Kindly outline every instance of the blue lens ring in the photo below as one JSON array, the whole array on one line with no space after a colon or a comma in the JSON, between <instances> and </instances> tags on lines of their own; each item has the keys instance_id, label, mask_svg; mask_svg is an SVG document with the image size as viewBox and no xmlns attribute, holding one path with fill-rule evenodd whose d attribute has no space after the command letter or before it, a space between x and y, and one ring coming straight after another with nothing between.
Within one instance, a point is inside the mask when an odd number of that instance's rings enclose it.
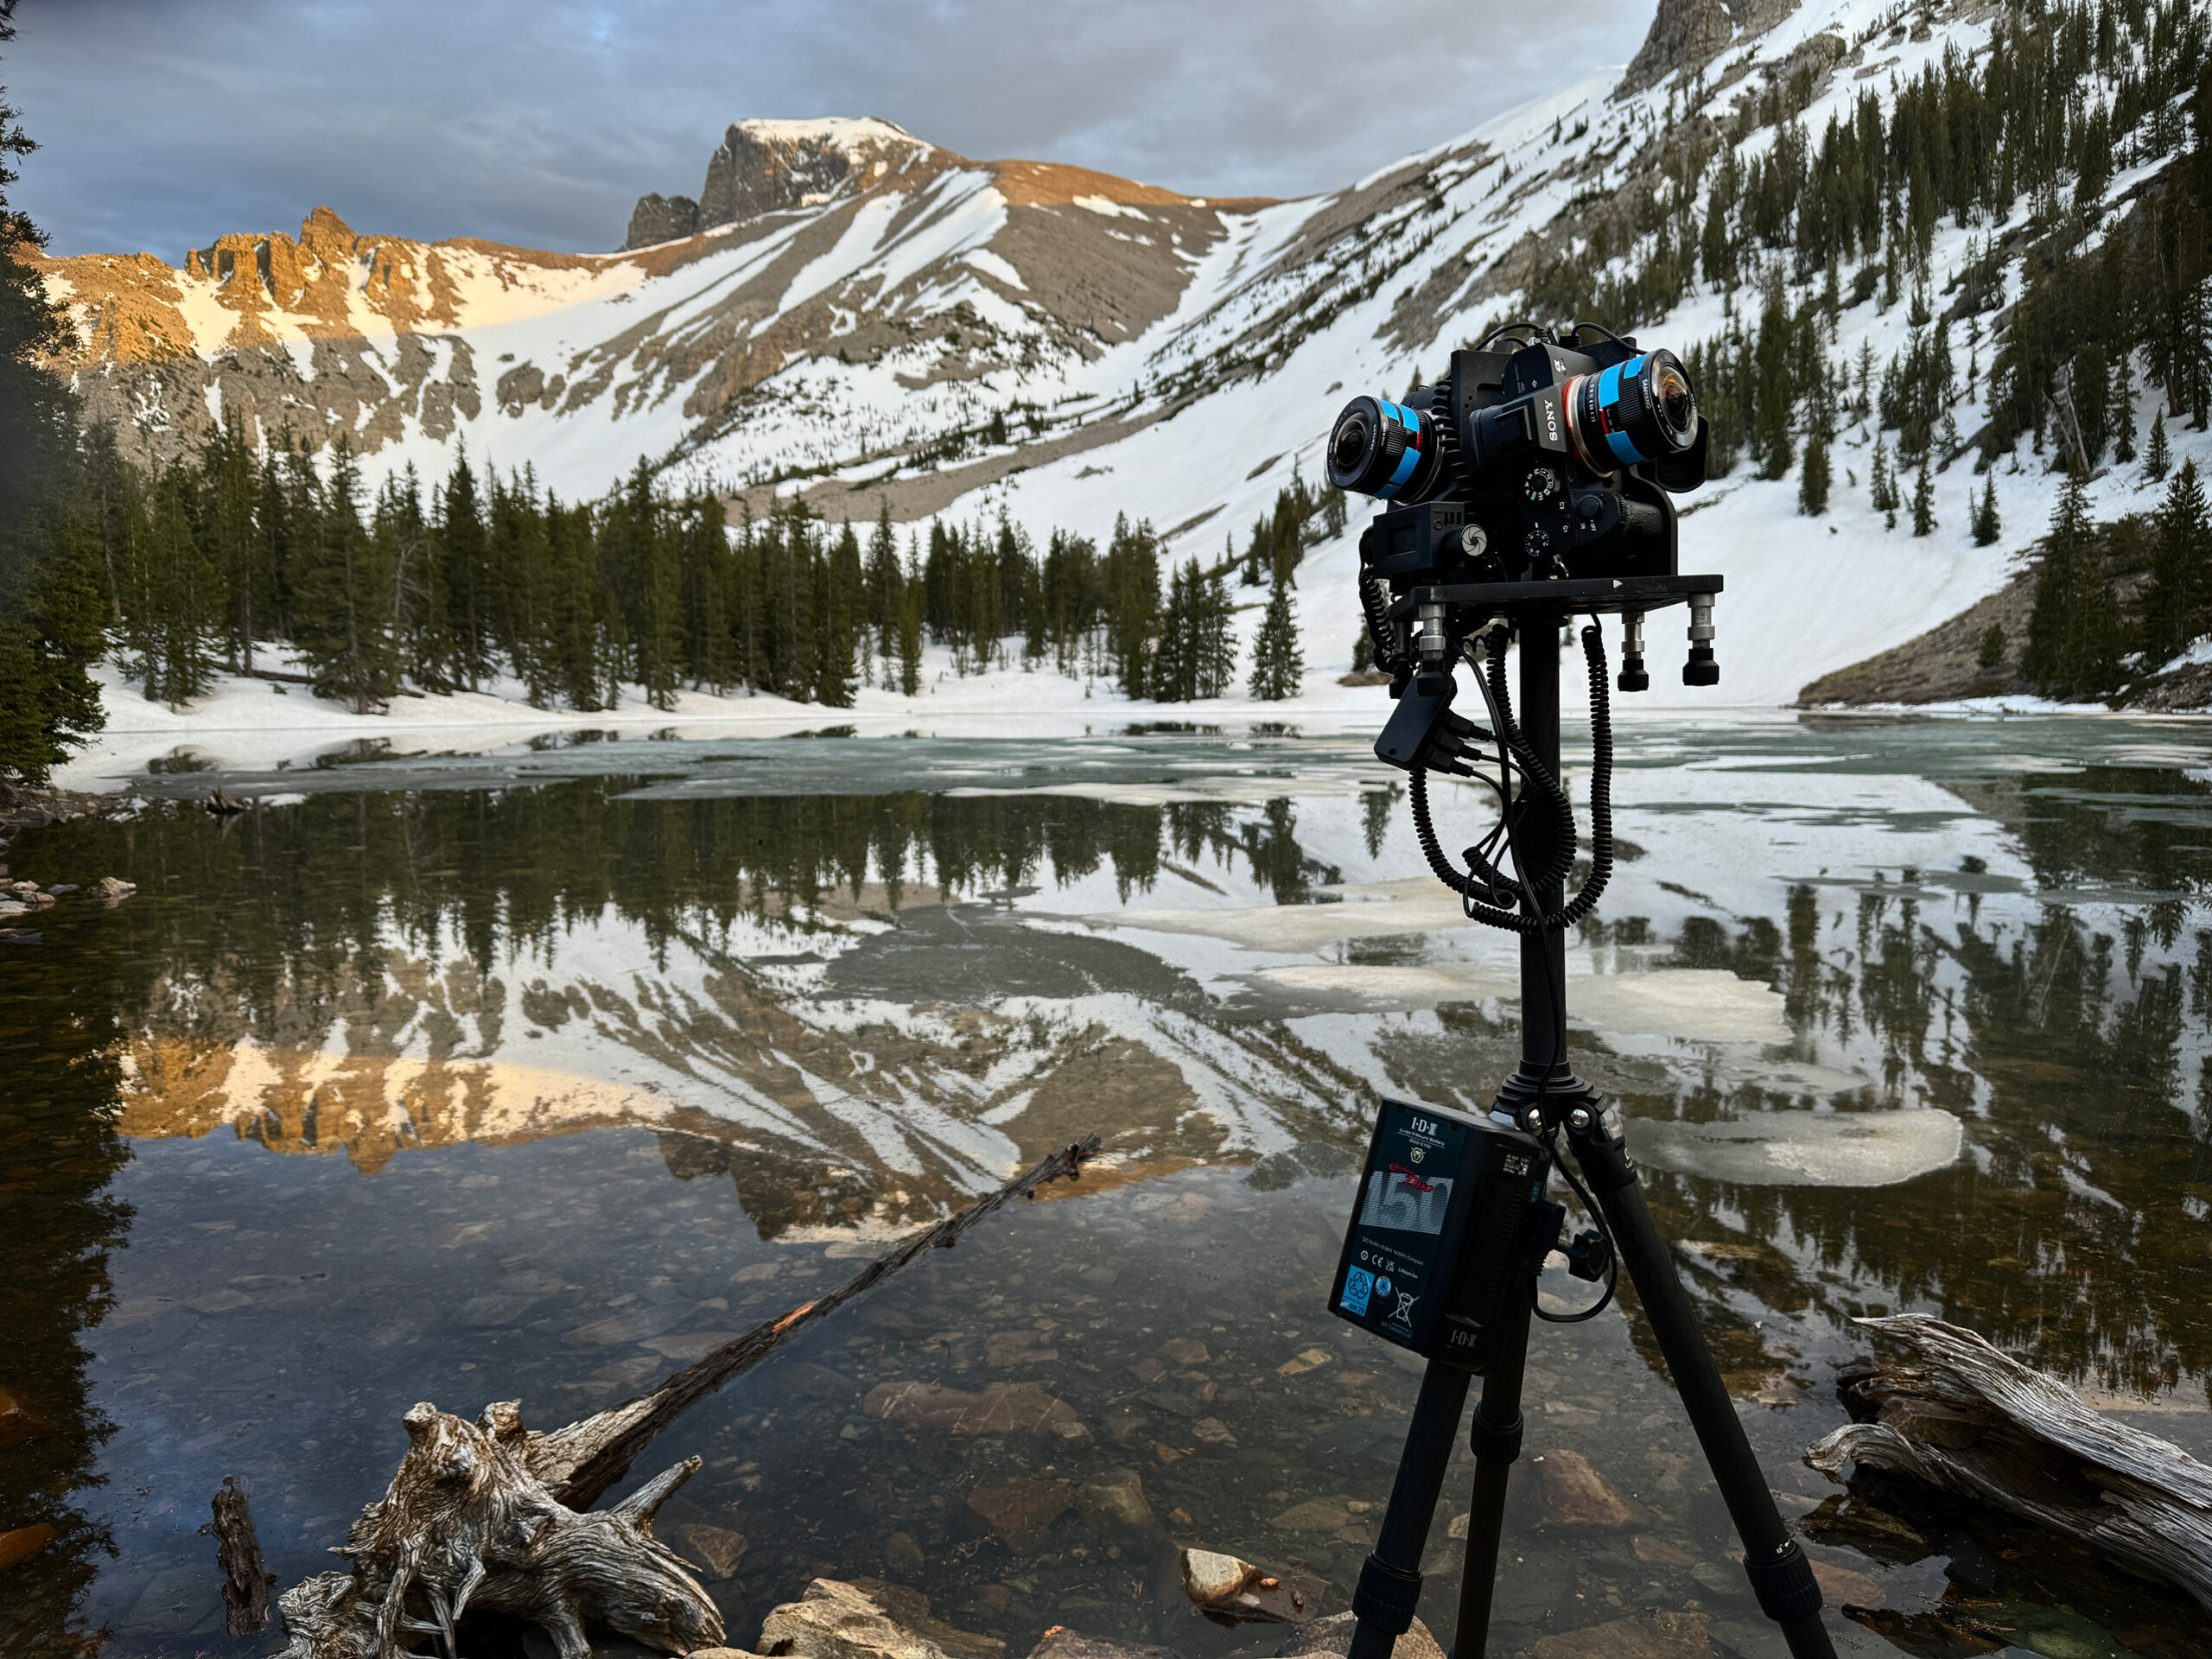
<instances>
[{"instance_id":1,"label":"blue lens ring","mask_svg":"<svg viewBox=\"0 0 2212 1659\"><path fill-rule=\"evenodd\" d=\"M1649 361L1648 353L1624 365L1616 365L1602 372L1599 379L1599 407L1605 427L1608 447L1624 465L1635 466L1652 459L1643 454L1625 435L1615 414L1621 400L1623 378L1640 374Z\"/></svg>"},{"instance_id":2,"label":"blue lens ring","mask_svg":"<svg viewBox=\"0 0 2212 1659\"><path fill-rule=\"evenodd\" d=\"M1407 432L1408 442L1393 476L1374 493L1376 499L1391 499L1413 474L1421 460L1421 416L1415 412L1397 404L1377 398L1377 403L1387 418L1396 421Z\"/></svg>"}]
</instances>

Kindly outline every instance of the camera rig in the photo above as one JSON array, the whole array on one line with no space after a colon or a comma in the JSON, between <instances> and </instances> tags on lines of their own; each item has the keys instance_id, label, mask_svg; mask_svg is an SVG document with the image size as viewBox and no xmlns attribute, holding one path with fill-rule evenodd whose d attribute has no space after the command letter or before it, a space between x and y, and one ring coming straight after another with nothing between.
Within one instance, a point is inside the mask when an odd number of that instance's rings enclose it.
<instances>
[{"instance_id":1,"label":"camera rig","mask_svg":"<svg viewBox=\"0 0 2212 1659\"><path fill-rule=\"evenodd\" d=\"M1643 619L1675 604L1689 607L1688 686L1718 683L1712 616L1720 576L1680 575L1675 495L1702 482L1708 430L1681 363L1587 322L1554 331L1517 322L1452 355L1446 378L1398 401L1360 396L1341 412L1327 442L1330 482L1384 504L1360 539L1359 597L1376 665L1389 672L1394 707L1374 751L1403 771L1423 856L1471 918L1520 935L1522 1058L1485 1115L1383 1101L1329 1296L1331 1313L1429 1360L1376 1543L1359 1575L1349 1659L1387 1659L1418 1604L1427 1536L1474 1376L1484 1381L1470 1435L1476 1466L1454 1655L1478 1659L1485 1653L1508 1477L1522 1444L1521 1403L1531 1318L1576 1323L1604 1311L1621 1269L1628 1272L1744 1547L1744 1571L1796 1659L1834 1659L1811 1565L1786 1528L1641 1192L1618 1110L1567 1065L1564 931L1594 910L1612 868L1610 698L1600 617L1622 617L1621 691L1647 690ZM1590 871L1570 901L1578 836L1560 764L1559 633L1578 614L1589 677L1592 749ZM1475 779L1497 796L1497 826L1452 860L1435 836L1426 785L1431 771ZM1536 1307L1537 1272L1555 1250L1575 1276L1606 1284L1595 1304L1564 1317ZM1598 1226L1567 1241L1565 1209L1544 1196L1555 1168ZM1471 660L1487 725L1453 713L1456 667ZM1520 720L1509 694L1507 647L1517 645Z\"/></svg>"},{"instance_id":2,"label":"camera rig","mask_svg":"<svg viewBox=\"0 0 2212 1659\"><path fill-rule=\"evenodd\" d=\"M1648 690L1643 620L1649 611L1686 603L1690 613L1685 684L1717 683L1712 614L1721 577L1679 574L1675 494L1703 481L1709 430L1680 360L1592 323L1572 324L1563 338L1535 324L1516 322L1495 331L1475 349L1453 352L1445 378L1399 401L1357 397L1341 412L1328 440L1329 481L1389 504L1361 535L1358 591L1376 665L1389 672L1395 708L1375 747L1379 759L1407 771L1417 836L1433 873L1462 899L1470 918L1514 931L1566 928L1592 911L1611 876L1611 708L1599 615L1623 617L1622 692ZM1579 613L1592 618L1581 636L1589 666L1593 751L1592 874L1573 900L1548 910L1535 901L1535 888L1571 872L1577 848L1572 810L1563 788L1513 721L1504 649L1515 634ZM1443 853L1430 821L1427 773L1479 777L1499 794L1500 826L1455 862ZM1452 713L1455 665L1475 658L1488 728ZM1475 744L1496 744L1496 778L1478 774L1471 763ZM1515 854L1512 878L1496 861L1501 836Z\"/></svg>"}]
</instances>

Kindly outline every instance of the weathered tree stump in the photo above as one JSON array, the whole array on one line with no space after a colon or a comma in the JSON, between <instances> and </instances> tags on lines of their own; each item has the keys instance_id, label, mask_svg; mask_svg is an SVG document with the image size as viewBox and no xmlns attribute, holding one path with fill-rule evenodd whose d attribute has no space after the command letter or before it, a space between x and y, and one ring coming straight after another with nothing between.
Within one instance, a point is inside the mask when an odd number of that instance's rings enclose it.
<instances>
[{"instance_id":1,"label":"weathered tree stump","mask_svg":"<svg viewBox=\"0 0 2212 1659\"><path fill-rule=\"evenodd\" d=\"M1808 1464L1841 1480L1853 1464L1906 1475L2035 1522L2169 1579L2212 1610L2212 1471L2177 1446L2096 1414L2059 1380L2016 1362L1972 1332L1923 1314L1858 1320L1874 1333L1877 1363L1847 1384L1847 1392L1878 1413L1876 1421L1837 1428L1808 1452Z\"/></svg>"},{"instance_id":2,"label":"weathered tree stump","mask_svg":"<svg viewBox=\"0 0 2212 1659\"><path fill-rule=\"evenodd\" d=\"M518 1401L487 1405L474 1425L423 1402L404 1415L410 1445L383 1499L365 1506L336 1554L352 1558L351 1572L317 1574L278 1598L290 1643L282 1659L393 1659L424 1636L437 1637L449 1659L457 1659L455 1628L468 1610L505 1613L541 1624L553 1638L561 1659L589 1659L586 1624L601 1624L647 1644L680 1654L722 1643L721 1613L685 1563L652 1535L652 1515L701 1465L696 1456L671 1468L606 1512L588 1507L626 1474L642 1448L685 1410L756 1363L779 1344L931 1248L947 1248L988 1214L1055 1179L1076 1178L1100 1143L1093 1135L1052 1155L963 1211L898 1245L833 1291L759 1327L668 1376L646 1394L548 1433L526 1430Z\"/></svg>"},{"instance_id":3,"label":"weathered tree stump","mask_svg":"<svg viewBox=\"0 0 2212 1659\"><path fill-rule=\"evenodd\" d=\"M279 1600L290 1640L284 1659L391 1659L422 1634L436 1635L449 1656L456 1654L454 1627L469 1610L502 1612L534 1621L550 1634L562 1659L588 1659L587 1622L603 1624L643 1643L678 1654L721 1643L720 1611L683 1562L652 1535L652 1516L700 1465L696 1457L678 1464L607 1511L580 1513L556 1499L531 1452L551 1440L526 1433L516 1402L490 1405L474 1425L424 1402L404 1416L411 1444L383 1500L366 1505L338 1554L353 1558L352 1572L322 1573L288 1590Z\"/></svg>"}]
</instances>

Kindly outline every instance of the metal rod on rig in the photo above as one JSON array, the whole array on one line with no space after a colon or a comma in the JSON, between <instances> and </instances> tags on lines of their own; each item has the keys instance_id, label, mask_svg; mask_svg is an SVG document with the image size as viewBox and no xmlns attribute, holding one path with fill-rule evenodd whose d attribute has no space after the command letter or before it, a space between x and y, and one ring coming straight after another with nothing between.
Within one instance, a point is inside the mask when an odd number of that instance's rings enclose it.
<instances>
[{"instance_id":1,"label":"metal rod on rig","mask_svg":"<svg viewBox=\"0 0 2212 1659\"><path fill-rule=\"evenodd\" d=\"M1554 989L1564 986L1564 937L1560 931L1543 928L1520 935L1522 1040L1520 1080L1531 1086L1564 1082L1571 1076L1565 1059L1565 1010ZM1563 618L1554 613L1540 613L1522 619L1518 629L1520 723L1525 741L1553 777L1560 778L1560 710L1559 638ZM1529 812L1516 832L1516 867L1525 872L1543 870L1549 866L1554 831L1544 813ZM1537 902L1546 914L1555 912L1563 903L1563 883L1539 879L1534 883Z\"/></svg>"}]
</instances>

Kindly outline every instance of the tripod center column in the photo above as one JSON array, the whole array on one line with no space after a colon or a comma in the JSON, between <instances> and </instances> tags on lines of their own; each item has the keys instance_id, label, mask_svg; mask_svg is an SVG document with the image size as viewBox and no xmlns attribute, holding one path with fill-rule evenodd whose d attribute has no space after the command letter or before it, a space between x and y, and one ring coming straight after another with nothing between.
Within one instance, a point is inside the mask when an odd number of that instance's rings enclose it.
<instances>
[{"instance_id":1,"label":"tripod center column","mask_svg":"<svg viewBox=\"0 0 2212 1659\"><path fill-rule=\"evenodd\" d=\"M1522 1045L1520 1069L1513 1082L1531 1091L1541 1083L1549 1090L1574 1083L1566 1056L1563 930L1545 929L1520 935ZM1523 617L1517 633L1519 716L1523 737L1538 760L1567 788L1560 772L1560 707L1559 641L1565 614L1538 613ZM1546 813L1530 810L1522 817L1516 836L1516 865L1541 872L1550 866L1556 831ZM1564 883L1544 879L1534 884L1537 901L1546 913L1556 912L1564 901Z\"/></svg>"}]
</instances>

